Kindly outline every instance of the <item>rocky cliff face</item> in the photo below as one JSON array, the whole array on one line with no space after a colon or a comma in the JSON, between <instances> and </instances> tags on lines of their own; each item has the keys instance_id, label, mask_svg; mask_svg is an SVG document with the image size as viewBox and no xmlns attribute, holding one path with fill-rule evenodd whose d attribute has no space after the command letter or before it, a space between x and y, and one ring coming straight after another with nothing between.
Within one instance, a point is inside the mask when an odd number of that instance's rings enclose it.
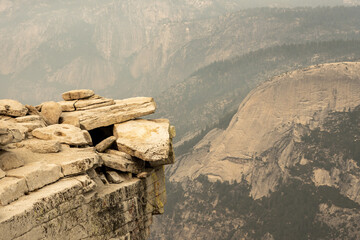
<instances>
[{"instance_id":1,"label":"rocky cliff face","mask_svg":"<svg viewBox=\"0 0 360 240\"><path fill-rule=\"evenodd\" d=\"M311 126L311 128L320 127L324 118L330 112L352 109L360 104L360 97L358 93L360 86L360 80L359 76L360 68L360 63L335 63L315 66L281 75L261 85L250 93L240 106L236 114L225 131L215 130L209 133L194 149L195 158L185 156L171 169L171 180L180 181L185 177L195 178L201 174L207 175L215 180L226 181L240 181L244 178L250 180L252 177L255 160L277 143L281 142L283 137L291 132L301 137L301 130L298 134L296 127L298 124ZM278 159L276 168L280 167L274 172L282 172L289 164L287 160L291 151L291 146L284 146L285 154ZM265 192L259 189L261 193L258 197L265 196L270 189L259 183L259 186L266 188Z\"/></svg>"},{"instance_id":2,"label":"rocky cliff face","mask_svg":"<svg viewBox=\"0 0 360 240\"><path fill-rule=\"evenodd\" d=\"M163 214L166 201L164 165L174 163L172 140L176 132L167 119L148 120L137 118L153 113L156 107L152 98L136 98L121 100L107 99L94 94L92 90L74 90L63 94L63 102L46 102L36 107L21 104L17 101L8 99L0 100L0 239L148 239L153 214Z\"/></svg>"},{"instance_id":3,"label":"rocky cliff face","mask_svg":"<svg viewBox=\"0 0 360 240\"><path fill-rule=\"evenodd\" d=\"M223 238L228 239L289 239L319 238L324 239L350 239L359 237L358 224L346 224L343 219L357 219L359 215L359 181L360 177L359 158L359 106L360 72L359 63L338 63L320 65L280 75L254 89L243 102L226 130L213 130L195 146L192 152L181 157L176 164L168 169L169 177L174 199L180 199L178 203L172 203L165 221L172 221L175 227L167 231L157 227L155 237L165 239L170 233L179 239L190 236L211 239ZM185 222L187 227L181 232L175 229ZM157 226L164 226L160 218Z\"/></svg>"}]
</instances>

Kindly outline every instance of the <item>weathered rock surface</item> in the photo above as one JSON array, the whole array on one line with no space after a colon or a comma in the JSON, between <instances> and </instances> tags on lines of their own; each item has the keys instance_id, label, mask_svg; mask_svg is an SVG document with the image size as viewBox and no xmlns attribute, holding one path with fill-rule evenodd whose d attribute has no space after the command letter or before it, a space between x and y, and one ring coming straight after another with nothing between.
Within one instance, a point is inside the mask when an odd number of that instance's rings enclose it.
<instances>
[{"instance_id":1,"label":"weathered rock surface","mask_svg":"<svg viewBox=\"0 0 360 240\"><path fill-rule=\"evenodd\" d=\"M16 154L12 152L4 151L0 150L0 169L4 170L5 171L20 167L24 165L24 160L16 155Z\"/></svg>"},{"instance_id":2,"label":"weathered rock surface","mask_svg":"<svg viewBox=\"0 0 360 240\"><path fill-rule=\"evenodd\" d=\"M121 171L126 172L130 172L136 174L141 172L145 167L145 162L142 161L138 159L134 158L129 155L128 154L116 151L109 151L106 153L99 153L100 156L103 161L105 166Z\"/></svg>"},{"instance_id":3,"label":"weathered rock surface","mask_svg":"<svg viewBox=\"0 0 360 240\"><path fill-rule=\"evenodd\" d=\"M132 98L123 100L116 100L114 105L96 108L83 111L67 112L62 113L62 117L63 121L67 121L68 117L76 117L79 119L81 127L86 130L90 130L101 127L108 126L118 123L150 114L155 112L156 105L153 99L144 97L140 97L136 98Z\"/></svg>"},{"instance_id":4,"label":"weathered rock surface","mask_svg":"<svg viewBox=\"0 0 360 240\"><path fill-rule=\"evenodd\" d=\"M298 70L278 76L254 89L243 101L228 127L225 131L217 130L215 135L210 132L203 142L194 148L193 154L184 156L181 161L174 165L171 179L178 181L187 177L195 178L201 174L206 175L214 180L227 181L236 180L240 182L244 177L248 179L257 179L257 174L253 170L255 161L253 159L269 149L297 124L308 124L313 128L320 126L325 116L331 111L341 111L351 109L360 104L360 97L359 93L360 85L360 63L347 63L338 63L313 66L302 70ZM277 173L284 171L288 154L292 151L290 145L279 160L279 166L273 165L272 173ZM277 181L274 181L265 189L263 184L258 184L261 189L255 193L259 197L269 194L269 189L275 188Z\"/></svg>"},{"instance_id":5,"label":"weathered rock surface","mask_svg":"<svg viewBox=\"0 0 360 240\"><path fill-rule=\"evenodd\" d=\"M111 183L121 183L130 180L132 178L131 174L125 173L120 173L116 171L106 171L106 176L107 180Z\"/></svg>"},{"instance_id":6,"label":"weathered rock surface","mask_svg":"<svg viewBox=\"0 0 360 240\"><path fill-rule=\"evenodd\" d=\"M83 131L81 129L69 124L56 124L43 128L39 128L34 130L32 133L33 136L39 139L46 140L56 140L62 143L65 143L71 145L77 145L81 146L90 144L89 143L89 135L85 136Z\"/></svg>"},{"instance_id":7,"label":"weathered rock surface","mask_svg":"<svg viewBox=\"0 0 360 240\"><path fill-rule=\"evenodd\" d=\"M99 152L103 152L109 148L110 148L112 144L116 141L116 137L115 136L111 136L107 138L102 141L95 146L95 149Z\"/></svg>"},{"instance_id":8,"label":"weathered rock surface","mask_svg":"<svg viewBox=\"0 0 360 240\"><path fill-rule=\"evenodd\" d=\"M7 99L1 99L0 102L0 114L17 117L21 116L25 116L27 114L28 110L24 105L19 102L15 100Z\"/></svg>"},{"instance_id":9,"label":"weathered rock surface","mask_svg":"<svg viewBox=\"0 0 360 240\"><path fill-rule=\"evenodd\" d=\"M1 131L5 134L0 134L0 141L5 143L1 143L4 145L6 144L5 142L9 143L12 142L18 142L24 140L28 131L29 131L27 127L22 126L22 125L23 124L10 121L1 121L0 119L0 127Z\"/></svg>"},{"instance_id":10,"label":"weathered rock surface","mask_svg":"<svg viewBox=\"0 0 360 240\"><path fill-rule=\"evenodd\" d=\"M39 115L29 115L27 116L15 118L15 121L22 126L26 128L28 132L32 132L33 130L37 128L41 128L47 126L47 125L44 119Z\"/></svg>"},{"instance_id":11,"label":"weathered rock surface","mask_svg":"<svg viewBox=\"0 0 360 240\"><path fill-rule=\"evenodd\" d=\"M96 99L84 99L69 101L63 101L58 103L62 106L61 107L62 111L67 112L69 112L79 110L86 110L101 107L105 106L114 105L115 103L116 102L112 99L100 98Z\"/></svg>"},{"instance_id":12,"label":"weathered rock surface","mask_svg":"<svg viewBox=\"0 0 360 240\"><path fill-rule=\"evenodd\" d=\"M48 184L55 182L63 176L61 172L61 167L57 165L53 164L49 164L38 162L33 162L35 163L30 163L25 166L15 169L11 170L6 173L8 177L24 178L29 191L33 191L42 187Z\"/></svg>"},{"instance_id":13,"label":"weathered rock surface","mask_svg":"<svg viewBox=\"0 0 360 240\"><path fill-rule=\"evenodd\" d=\"M42 140L34 139L30 139L26 141L21 142L23 143L26 148L30 149L32 152L39 153L55 153L60 152L62 148L60 142L55 140Z\"/></svg>"},{"instance_id":14,"label":"weathered rock surface","mask_svg":"<svg viewBox=\"0 0 360 240\"><path fill-rule=\"evenodd\" d=\"M66 101L82 99L88 98L94 95L95 95L94 91L87 89L82 89L78 90L74 90L66 92L62 94L62 98Z\"/></svg>"},{"instance_id":15,"label":"weathered rock surface","mask_svg":"<svg viewBox=\"0 0 360 240\"><path fill-rule=\"evenodd\" d=\"M29 105L25 105L25 106L28 110L28 114L31 115L40 115L40 113L36 108L36 107Z\"/></svg>"},{"instance_id":16,"label":"weathered rock surface","mask_svg":"<svg viewBox=\"0 0 360 240\"><path fill-rule=\"evenodd\" d=\"M59 123L59 119L61 115L62 111L61 105L59 103L53 102L46 102L42 104L41 113L42 116L46 122L46 123L50 125Z\"/></svg>"},{"instance_id":17,"label":"weathered rock surface","mask_svg":"<svg viewBox=\"0 0 360 240\"><path fill-rule=\"evenodd\" d=\"M64 94L65 103L48 102L37 106L41 113L40 115L35 108L30 108L33 115L17 117L9 116L8 112L0 112L0 234L0 240L60 239L148 239L153 214L163 213L166 200L164 168L147 166L143 160L129 154L109 148L116 147L116 136L111 136L114 124L151 113L155 111L155 104L152 98L137 98L115 101L97 96L90 90L76 90ZM167 129L167 143L171 147L171 137ZM168 158L163 161L173 162L173 155L168 153ZM97 128L93 131L82 130L80 127ZM94 147L89 147L92 143L92 136L98 144ZM63 113L61 107L69 109L74 112ZM147 172L140 179L135 175L142 172ZM60 113L62 113L62 117L58 125Z\"/></svg>"},{"instance_id":18,"label":"weathered rock surface","mask_svg":"<svg viewBox=\"0 0 360 240\"><path fill-rule=\"evenodd\" d=\"M97 166L101 166L102 164L101 159L98 155L89 153L85 154L87 155L83 154L79 156L77 155L70 157L66 160L59 163L62 169L64 176L73 175L75 175L81 173L85 173L86 171L91 169Z\"/></svg>"},{"instance_id":19,"label":"weathered rock surface","mask_svg":"<svg viewBox=\"0 0 360 240\"><path fill-rule=\"evenodd\" d=\"M171 199L179 199L172 202L165 215L158 219L158 223L152 239L285 239L289 238L296 239L359 239L360 235L358 224L360 213L359 203L360 179L359 155L360 117L360 63L336 63L317 66L281 75L255 89L242 103L226 130L213 129L188 153L180 157L174 165L167 168L167 173L170 178L169 186L174 190ZM300 230L294 230L294 225ZM188 223L183 227L184 222Z\"/></svg>"},{"instance_id":20,"label":"weathered rock surface","mask_svg":"<svg viewBox=\"0 0 360 240\"><path fill-rule=\"evenodd\" d=\"M5 177L0 180L0 202L2 206L6 205L22 196L26 193L28 192L28 190L25 179L21 178Z\"/></svg>"},{"instance_id":21,"label":"weathered rock surface","mask_svg":"<svg viewBox=\"0 0 360 240\"><path fill-rule=\"evenodd\" d=\"M116 142L119 150L126 152L131 155L139 158L145 161L154 162L158 161L163 162L168 159L171 151L171 136L169 132L170 126L168 120L163 119L151 120L146 120L141 119L137 120L134 120L114 125L114 134L117 138Z\"/></svg>"}]
</instances>

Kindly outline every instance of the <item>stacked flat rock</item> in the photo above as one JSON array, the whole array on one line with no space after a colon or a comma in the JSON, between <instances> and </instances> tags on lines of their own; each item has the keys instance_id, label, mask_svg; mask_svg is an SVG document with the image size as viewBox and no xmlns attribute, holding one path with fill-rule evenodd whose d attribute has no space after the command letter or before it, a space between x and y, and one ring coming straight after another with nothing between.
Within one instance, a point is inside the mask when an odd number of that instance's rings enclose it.
<instances>
[{"instance_id":1,"label":"stacked flat rock","mask_svg":"<svg viewBox=\"0 0 360 240\"><path fill-rule=\"evenodd\" d=\"M0 231L8 233L5 237L0 234L0 239L44 239L73 239L88 238L105 239L122 238L146 239L149 235L149 228L153 214L163 213L166 196L163 165L174 163L172 139L175 135L175 130L166 119L147 120L139 118L155 112L156 105L153 99L148 97L141 97L118 100L109 99L97 95L91 90L82 89L70 91L62 94L64 101L58 102L45 102L35 107L12 100L0 100ZM56 219L64 228L59 229L48 218ZM108 200L112 199L111 205L97 204ZM77 221L69 215L70 211L77 216ZM43 217L37 218L37 212L42 212ZM106 226L116 226L111 232ZM128 206L136 206L136 212ZM111 216L106 215L102 212L110 212ZM76 228L81 222L81 228ZM66 204L73 201L73 205ZM48 201L54 204L47 205ZM91 197L87 199L84 194ZM54 210L57 215L53 216Z\"/></svg>"}]
</instances>

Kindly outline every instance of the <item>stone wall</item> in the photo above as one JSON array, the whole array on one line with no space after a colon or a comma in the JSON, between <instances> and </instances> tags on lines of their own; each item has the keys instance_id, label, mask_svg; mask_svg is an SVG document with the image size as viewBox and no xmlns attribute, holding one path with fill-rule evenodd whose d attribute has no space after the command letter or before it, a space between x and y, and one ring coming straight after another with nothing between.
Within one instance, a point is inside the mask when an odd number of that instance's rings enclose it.
<instances>
[{"instance_id":1,"label":"stone wall","mask_svg":"<svg viewBox=\"0 0 360 240\"><path fill-rule=\"evenodd\" d=\"M153 215L163 213L166 200L164 165L174 163L172 139L175 135L175 130L166 119L149 120L137 118L153 113L156 105L152 98L134 98L122 100L107 99L96 95L90 90L75 90L63 94L63 102L47 102L35 107L22 104L14 100L5 99L0 101L0 240L17 239L110 239L114 240L147 239Z\"/></svg>"}]
</instances>

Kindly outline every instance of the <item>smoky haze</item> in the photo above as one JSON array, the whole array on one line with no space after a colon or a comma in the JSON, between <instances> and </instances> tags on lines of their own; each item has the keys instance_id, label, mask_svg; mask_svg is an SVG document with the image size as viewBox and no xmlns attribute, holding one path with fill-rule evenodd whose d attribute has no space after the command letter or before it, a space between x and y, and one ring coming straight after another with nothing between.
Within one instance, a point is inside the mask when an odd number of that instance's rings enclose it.
<instances>
[{"instance_id":1,"label":"smoky haze","mask_svg":"<svg viewBox=\"0 0 360 240\"><path fill-rule=\"evenodd\" d=\"M264 46L254 43L246 44L247 38L241 41L245 45L236 50L231 46L226 46L218 51L207 52L211 45L218 44L215 39L218 29L224 29L235 16L248 15L248 11L238 12L243 9L259 7L273 7L328 6L343 5L342 1L216 1L115 1L111 0L99 1L10 1L2 0L0 4L0 28L1 58L0 62L1 98L16 96L21 100L33 104L53 98L63 91L75 88L91 88L101 93L116 97L126 97L138 95L157 95L170 86L183 80L195 70L212 62L245 53ZM249 26L246 19L237 19L242 28ZM236 37L236 33L226 36L225 42ZM205 45L200 52L193 52L200 45ZM274 40L270 45L285 41ZM251 24L263 24L251 21ZM256 36L255 42L261 39Z\"/></svg>"}]
</instances>

